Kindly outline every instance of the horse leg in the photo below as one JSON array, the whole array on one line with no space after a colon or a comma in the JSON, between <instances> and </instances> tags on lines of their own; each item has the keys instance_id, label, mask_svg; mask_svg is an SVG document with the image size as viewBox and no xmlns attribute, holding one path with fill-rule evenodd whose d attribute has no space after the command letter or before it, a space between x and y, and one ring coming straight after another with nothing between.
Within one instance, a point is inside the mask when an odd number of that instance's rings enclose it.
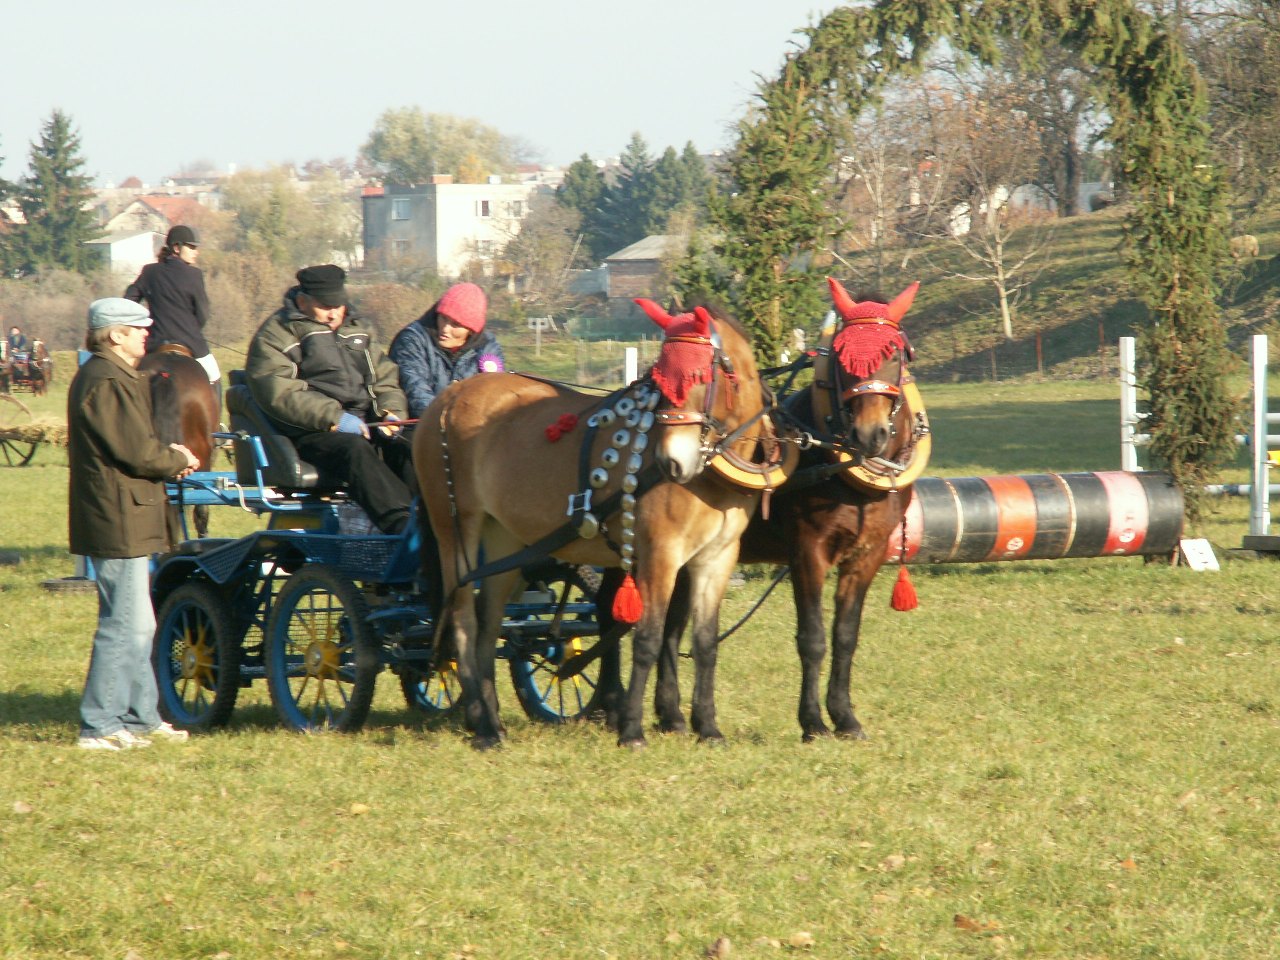
<instances>
[{"instance_id":1,"label":"horse leg","mask_svg":"<svg viewBox=\"0 0 1280 960\"><path fill-rule=\"evenodd\" d=\"M519 569L487 578L481 590L480 605L480 621L478 625L476 655L479 668L480 691L491 727L496 733L498 740L505 738L506 732L500 718L499 705L496 690L496 655L497 639L503 624L506 600L521 582ZM519 547L497 547L507 552L495 553L486 540L486 556L507 556Z\"/></svg>"},{"instance_id":2,"label":"horse leg","mask_svg":"<svg viewBox=\"0 0 1280 960\"><path fill-rule=\"evenodd\" d=\"M446 610L443 616L443 628L450 632L452 648L455 653L465 726L472 734L471 745L478 749L486 749L500 743L500 735L483 693L482 670L479 661L479 626L474 592L470 584L459 585L461 572L475 567L479 550L478 521L469 524L460 520L456 534L453 524L445 524L445 529L438 529L439 546ZM451 642L441 635L436 640L441 643Z\"/></svg>"},{"instance_id":3,"label":"horse leg","mask_svg":"<svg viewBox=\"0 0 1280 960\"><path fill-rule=\"evenodd\" d=\"M719 608L738 555L738 540L734 541L713 557L705 559L699 557L685 570L689 581L690 613L693 625L692 643L695 666L695 677L691 700L690 720L700 742L723 742L724 738L717 724L715 700L715 679L718 654Z\"/></svg>"},{"instance_id":4,"label":"horse leg","mask_svg":"<svg viewBox=\"0 0 1280 960\"><path fill-rule=\"evenodd\" d=\"M603 571L601 584L595 599L599 629L598 643L604 644L600 657L600 668L599 679L601 694L600 703L606 726L616 732L619 728L625 695L620 675L622 639L629 627L616 621L612 614L613 599L624 578L624 572L619 568L610 568Z\"/></svg>"},{"instance_id":5,"label":"horse leg","mask_svg":"<svg viewBox=\"0 0 1280 960\"><path fill-rule=\"evenodd\" d=\"M657 660L662 646L667 607L675 586L676 568L654 556L654 570L638 570L637 585L641 594L643 613L633 632L631 673L619 726L619 745L640 748L646 744L643 728L644 698L650 672Z\"/></svg>"},{"instance_id":6,"label":"horse leg","mask_svg":"<svg viewBox=\"0 0 1280 960\"><path fill-rule=\"evenodd\" d=\"M854 713L851 697L851 668L858 642L862 612L866 594L879 563L870 563L864 558L863 562L841 564L836 591L836 599L832 630L832 660L825 705L839 736L854 739L867 739Z\"/></svg>"},{"instance_id":7,"label":"horse leg","mask_svg":"<svg viewBox=\"0 0 1280 960\"><path fill-rule=\"evenodd\" d=\"M657 675L654 702L659 728L666 733L686 733L688 729L680 704L678 677L680 642L689 619L691 589L688 574L682 571L677 577L675 589L667 612L661 649L657 663Z\"/></svg>"},{"instance_id":8,"label":"horse leg","mask_svg":"<svg viewBox=\"0 0 1280 960\"><path fill-rule=\"evenodd\" d=\"M209 518L210 514L208 505L197 505L192 508L192 520L196 532L197 538L202 539L207 536L209 527Z\"/></svg>"},{"instance_id":9,"label":"horse leg","mask_svg":"<svg viewBox=\"0 0 1280 960\"><path fill-rule=\"evenodd\" d=\"M824 721L819 694L822 668L826 654L826 635L822 615L822 597L827 566L820 558L810 553L793 558L791 574L797 621L796 646L801 666L801 685L798 709L798 720L802 730L802 741L808 742L831 733Z\"/></svg>"}]
</instances>

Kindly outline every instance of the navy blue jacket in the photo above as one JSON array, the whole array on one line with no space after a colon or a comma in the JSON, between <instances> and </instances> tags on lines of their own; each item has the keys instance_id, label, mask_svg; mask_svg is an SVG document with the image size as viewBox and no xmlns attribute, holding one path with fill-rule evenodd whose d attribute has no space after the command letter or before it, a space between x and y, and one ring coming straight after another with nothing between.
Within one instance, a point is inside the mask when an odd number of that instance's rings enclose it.
<instances>
[{"instance_id":1,"label":"navy blue jacket","mask_svg":"<svg viewBox=\"0 0 1280 960\"><path fill-rule=\"evenodd\" d=\"M400 368L400 385L407 397L410 416L417 419L435 397L451 383L462 380L482 372L492 372L505 370L505 361L498 341L486 330L471 335L463 346L455 352L443 350L436 341L436 312L434 306L421 317L401 330L390 344L389 357Z\"/></svg>"},{"instance_id":2,"label":"navy blue jacket","mask_svg":"<svg viewBox=\"0 0 1280 960\"><path fill-rule=\"evenodd\" d=\"M136 302L146 302L154 322L146 346L147 352L152 352L168 341L185 345L197 359L211 353L203 332L208 320L209 308L202 272L177 256L169 256L165 260L144 266L137 279L126 290L124 296Z\"/></svg>"}]
</instances>

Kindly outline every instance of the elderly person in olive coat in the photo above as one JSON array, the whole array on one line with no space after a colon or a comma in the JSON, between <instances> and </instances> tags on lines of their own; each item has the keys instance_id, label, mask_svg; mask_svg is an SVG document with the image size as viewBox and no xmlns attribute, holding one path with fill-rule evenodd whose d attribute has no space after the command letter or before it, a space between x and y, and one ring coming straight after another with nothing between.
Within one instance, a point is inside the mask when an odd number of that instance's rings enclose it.
<instances>
[{"instance_id":1,"label":"elderly person in olive coat","mask_svg":"<svg viewBox=\"0 0 1280 960\"><path fill-rule=\"evenodd\" d=\"M162 443L154 434L148 377L135 369L143 356L151 320L145 307L120 297L94 301L89 308L86 347L92 354L73 378L68 394L70 550L92 560L99 597L99 619L81 706L80 748L114 751L150 746L150 737L185 741L187 734L163 722L157 712L158 695L150 660L155 621L149 590L149 556L165 548L165 478L187 476L198 464L197 458L183 445Z\"/></svg>"}]
</instances>

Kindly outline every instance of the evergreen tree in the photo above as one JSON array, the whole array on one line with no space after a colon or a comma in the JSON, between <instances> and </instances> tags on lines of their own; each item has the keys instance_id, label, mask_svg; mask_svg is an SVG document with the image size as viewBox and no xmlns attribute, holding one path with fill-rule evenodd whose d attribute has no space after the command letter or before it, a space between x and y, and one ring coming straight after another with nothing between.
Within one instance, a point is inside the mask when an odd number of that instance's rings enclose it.
<instances>
[{"instance_id":1,"label":"evergreen tree","mask_svg":"<svg viewBox=\"0 0 1280 960\"><path fill-rule=\"evenodd\" d=\"M731 307L752 333L756 348L768 365L778 358L791 328L804 325L825 313L826 288L815 262L824 258L831 245L835 226L830 195L833 149L814 105L823 83L822 76L808 73L806 64L794 58L787 61L778 80L765 85L760 94L763 108L739 123L739 140L728 158L726 170L733 193L711 204L710 215L721 236L715 250L736 280L728 292ZM687 265L676 271L678 278L704 276L706 272Z\"/></svg>"},{"instance_id":2,"label":"evergreen tree","mask_svg":"<svg viewBox=\"0 0 1280 960\"><path fill-rule=\"evenodd\" d=\"M703 222L706 218L709 198L714 188L714 183L706 162L690 140L686 145L680 157L685 183L685 194L687 201L693 205L697 222Z\"/></svg>"},{"instance_id":3,"label":"evergreen tree","mask_svg":"<svg viewBox=\"0 0 1280 960\"><path fill-rule=\"evenodd\" d=\"M673 147L668 147L654 165L651 184L651 201L646 224L648 232L658 232L662 229L669 214L685 203L688 184L685 171Z\"/></svg>"},{"instance_id":4,"label":"evergreen tree","mask_svg":"<svg viewBox=\"0 0 1280 960\"><path fill-rule=\"evenodd\" d=\"M574 258L575 265L590 266L599 262L597 250L587 232L589 221L595 216L605 185L604 177L596 163L585 153L566 169L565 178L556 193L557 203L578 215L579 235L585 241L576 245Z\"/></svg>"},{"instance_id":5,"label":"evergreen tree","mask_svg":"<svg viewBox=\"0 0 1280 960\"><path fill-rule=\"evenodd\" d=\"M584 217L596 209L605 186L604 177L596 163L585 153L566 169L564 180L557 189L556 196L560 204L575 210Z\"/></svg>"},{"instance_id":6,"label":"evergreen tree","mask_svg":"<svg viewBox=\"0 0 1280 960\"><path fill-rule=\"evenodd\" d=\"M86 161L80 156L81 141L68 116L55 109L41 131L40 143L31 145L29 170L19 185L16 197L26 222L15 230L10 267L20 274L30 274L46 268L59 268L87 273L96 265L82 244L97 234L92 211L88 207L93 198L92 178L82 173Z\"/></svg>"},{"instance_id":7,"label":"evergreen tree","mask_svg":"<svg viewBox=\"0 0 1280 960\"><path fill-rule=\"evenodd\" d=\"M598 256L602 258L642 239L651 232L651 217L654 199L654 163L649 154L647 144L637 131L632 137L620 159L620 170L614 183L606 185L594 216L589 216L585 224L588 241Z\"/></svg>"}]
</instances>

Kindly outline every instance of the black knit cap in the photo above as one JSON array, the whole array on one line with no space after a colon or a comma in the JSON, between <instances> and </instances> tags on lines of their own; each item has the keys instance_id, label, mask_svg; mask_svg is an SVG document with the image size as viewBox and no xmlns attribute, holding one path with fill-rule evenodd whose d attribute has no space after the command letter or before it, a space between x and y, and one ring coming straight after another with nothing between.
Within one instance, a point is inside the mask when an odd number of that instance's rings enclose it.
<instances>
[{"instance_id":1,"label":"black knit cap","mask_svg":"<svg viewBox=\"0 0 1280 960\"><path fill-rule=\"evenodd\" d=\"M345 288L345 271L336 265L325 264L303 268L296 274L301 292L313 298L325 307L330 308L346 305L348 301Z\"/></svg>"}]
</instances>

